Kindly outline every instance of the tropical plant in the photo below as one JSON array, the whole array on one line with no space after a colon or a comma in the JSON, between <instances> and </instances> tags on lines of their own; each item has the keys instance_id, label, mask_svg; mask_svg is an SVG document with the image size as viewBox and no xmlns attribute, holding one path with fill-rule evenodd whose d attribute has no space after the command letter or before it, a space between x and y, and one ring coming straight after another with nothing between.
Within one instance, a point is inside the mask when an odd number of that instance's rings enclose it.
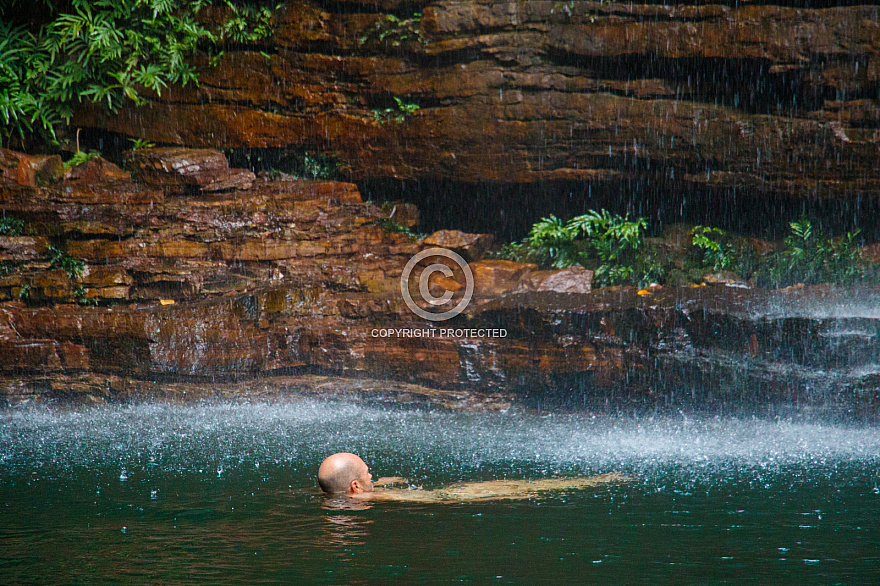
<instances>
[{"instance_id":1,"label":"tropical plant","mask_svg":"<svg viewBox=\"0 0 880 586\"><path fill-rule=\"evenodd\" d=\"M50 244L47 251L51 266L58 269L64 270L68 277L72 280L76 280L81 277L85 269L85 263L81 260L71 257L61 250Z\"/></svg>"},{"instance_id":2,"label":"tropical plant","mask_svg":"<svg viewBox=\"0 0 880 586\"><path fill-rule=\"evenodd\" d=\"M15 23L11 17L34 5L31 0L0 0L0 141L7 146L13 139L24 145L35 137L52 142L57 142L57 128L69 122L77 103L87 100L114 110L127 100L140 104L145 101L144 92L160 93L171 83L185 84L197 81L197 73L190 60L196 53L219 54L220 43L252 41L271 34L268 22L272 12L263 6L240 8L229 0L212 2L227 8L228 19L212 29L201 23L197 16L212 0L47 0L43 2L51 16L48 22Z\"/></svg>"},{"instance_id":3,"label":"tropical plant","mask_svg":"<svg viewBox=\"0 0 880 586\"><path fill-rule=\"evenodd\" d=\"M408 237L410 241L414 242L424 238L426 235L415 232L409 227L402 224L391 218L384 218L375 222L376 226L390 233L398 233L403 234Z\"/></svg>"},{"instance_id":4,"label":"tropical plant","mask_svg":"<svg viewBox=\"0 0 880 586\"><path fill-rule=\"evenodd\" d=\"M369 43L382 43L389 44L395 48L405 44L412 43L426 44L421 32L421 13L416 12L409 18L401 18L391 14L386 14L384 18L378 21L359 38L359 44L363 45Z\"/></svg>"},{"instance_id":5,"label":"tropical plant","mask_svg":"<svg viewBox=\"0 0 880 586\"><path fill-rule=\"evenodd\" d=\"M770 256L758 274L759 281L772 286L781 286L803 283L808 284L830 282L846 284L869 278L871 272L862 257L861 251L857 244L860 231L848 232L845 236L834 238L824 236L818 229L814 228L810 220L803 216L798 221L790 223L791 233L784 241L785 249Z\"/></svg>"},{"instance_id":6,"label":"tropical plant","mask_svg":"<svg viewBox=\"0 0 880 586\"><path fill-rule=\"evenodd\" d=\"M716 227L695 226L691 231L692 244L698 251L698 263L700 267L717 271L725 270L734 272L747 278L756 267L757 261L755 253L742 239L736 240L724 230Z\"/></svg>"},{"instance_id":7,"label":"tropical plant","mask_svg":"<svg viewBox=\"0 0 880 586\"><path fill-rule=\"evenodd\" d=\"M391 107L380 110L376 109L372 110L373 116L377 124L383 124L391 121L400 123L414 115L421 107L416 103L408 103L394 95L395 107Z\"/></svg>"},{"instance_id":8,"label":"tropical plant","mask_svg":"<svg viewBox=\"0 0 880 586\"><path fill-rule=\"evenodd\" d=\"M2 216L0 219L0 236L21 236L24 232L24 222L19 219L7 216Z\"/></svg>"},{"instance_id":9,"label":"tropical plant","mask_svg":"<svg viewBox=\"0 0 880 586\"><path fill-rule=\"evenodd\" d=\"M86 162L100 157L102 155L98 152L94 151L87 152L83 151L76 151L64 164L65 168L68 169L78 166Z\"/></svg>"},{"instance_id":10,"label":"tropical plant","mask_svg":"<svg viewBox=\"0 0 880 586\"><path fill-rule=\"evenodd\" d=\"M156 146L156 144L145 139L141 138L134 138L129 140L132 144L131 150L135 151L148 148L152 148Z\"/></svg>"},{"instance_id":11,"label":"tropical plant","mask_svg":"<svg viewBox=\"0 0 880 586\"><path fill-rule=\"evenodd\" d=\"M333 176L335 169L334 163L327 158L316 155L310 155L307 151L302 156L301 172L300 174L302 178L315 180L320 179L327 179Z\"/></svg>"},{"instance_id":12,"label":"tropical plant","mask_svg":"<svg viewBox=\"0 0 880 586\"><path fill-rule=\"evenodd\" d=\"M633 221L603 209L590 211L584 214L565 221L553 215L543 218L533 226L526 241L507 245L497 256L518 260L555 268L581 265L594 270L594 282L598 285L651 282L660 278L662 270L658 259L638 254L647 222L643 217Z\"/></svg>"}]
</instances>

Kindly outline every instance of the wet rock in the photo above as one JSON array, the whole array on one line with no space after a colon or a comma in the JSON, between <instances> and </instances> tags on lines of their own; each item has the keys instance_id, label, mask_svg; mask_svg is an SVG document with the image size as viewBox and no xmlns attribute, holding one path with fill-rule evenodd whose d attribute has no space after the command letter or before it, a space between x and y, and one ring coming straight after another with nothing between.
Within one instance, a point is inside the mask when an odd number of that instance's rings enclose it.
<instances>
[{"instance_id":1,"label":"wet rock","mask_svg":"<svg viewBox=\"0 0 880 586\"><path fill-rule=\"evenodd\" d=\"M587 270L582 267L570 267L562 270L545 270L529 272L522 280L519 289L531 291L566 293L590 293L593 271Z\"/></svg>"},{"instance_id":2,"label":"wet rock","mask_svg":"<svg viewBox=\"0 0 880 586\"><path fill-rule=\"evenodd\" d=\"M447 291L455 292L463 288L463 284L438 272L432 274L429 278L429 284L431 292L436 296L439 296L443 294Z\"/></svg>"},{"instance_id":3,"label":"wet rock","mask_svg":"<svg viewBox=\"0 0 880 586\"><path fill-rule=\"evenodd\" d=\"M491 234L475 234L467 233L456 230L440 230L426 237L421 243L424 248L436 247L449 249L459 254L468 262L473 262L482 259L485 253L495 240Z\"/></svg>"},{"instance_id":4,"label":"wet rock","mask_svg":"<svg viewBox=\"0 0 880 586\"><path fill-rule=\"evenodd\" d=\"M9 236L0 236L0 260L9 260L18 261L38 259L44 256L48 248L48 239L41 237L19 236L15 237Z\"/></svg>"},{"instance_id":5,"label":"wet rock","mask_svg":"<svg viewBox=\"0 0 880 586\"><path fill-rule=\"evenodd\" d=\"M36 156L0 148L0 170L4 179L15 182L23 186L36 187L53 183L61 179L65 170L62 160L59 155L43 156Z\"/></svg>"},{"instance_id":6,"label":"wet rock","mask_svg":"<svg viewBox=\"0 0 880 586\"><path fill-rule=\"evenodd\" d=\"M377 7L401 19L391 0L379 4L299 2L280 16L269 59L248 48L227 51L217 67L203 66L200 86L176 87L151 98L150 108L127 107L115 114L85 103L73 123L171 143L210 147L311 148L320 143L356 178L512 184L562 180L599 182L662 179L670 189L746 189L760 197L875 197L880 191L876 159L880 106L870 98L880 78L880 50L872 40L880 36L876 5L811 8L748 3L736 5L573 2L441 1L425 4L415 37L397 45L370 36L384 20ZM420 106L411 114L400 109L391 97ZM389 108L394 114L383 120L380 114Z\"/></svg>"},{"instance_id":7,"label":"wet rock","mask_svg":"<svg viewBox=\"0 0 880 586\"><path fill-rule=\"evenodd\" d=\"M745 282L740 279L738 275L730 271L720 271L715 273L704 275L702 281L708 284L715 285L740 285L745 286Z\"/></svg>"},{"instance_id":8,"label":"wet rock","mask_svg":"<svg viewBox=\"0 0 880 586\"><path fill-rule=\"evenodd\" d=\"M64 180L79 181L93 183L103 181L126 181L131 179L130 173L121 169L115 164L100 157L96 157L73 167L64 172Z\"/></svg>"},{"instance_id":9,"label":"wet rock","mask_svg":"<svg viewBox=\"0 0 880 586\"><path fill-rule=\"evenodd\" d=\"M256 178L251 171L240 169L230 169L226 157L221 152L210 149L193 149L170 147L163 148L147 148L129 152L126 157L128 163L135 168L140 179L149 185L162 188L170 192L183 192L186 187L191 187L208 192L250 188Z\"/></svg>"},{"instance_id":10,"label":"wet rock","mask_svg":"<svg viewBox=\"0 0 880 586\"><path fill-rule=\"evenodd\" d=\"M391 205L391 209L387 218L392 220L403 226L411 228L419 224L420 217L418 208L414 204L403 202L398 202Z\"/></svg>"},{"instance_id":11,"label":"wet rock","mask_svg":"<svg viewBox=\"0 0 880 586\"><path fill-rule=\"evenodd\" d=\"M132 277L123 267L117 266L88 266L84 271L83 275L79 278L80 282L94 287L101 288L122 285L131 285L134 281Z\"/></svg>"},{"instance_id":12,"label":"wet rock","mask_svg":"<svg viewBox=\"0 0 880 586\"><path fill-rule=\"evenodd\" d=\"M512 290L517 287L521 278L526 274L538 268L534 263L522 263L506 260L483 260L468 264L474 278L474 289L475 295L486 296L495 296Z\"/></svg>"},{"instance_id":13,"label":"wet rock","mask_svg":"<svg viewBox=\"0 0 880 586\"><path fill-rule=\"evenodd\" d=\"M215 192L235 190L246 190L251 187L255 179L255 175L251 171L244 169L228 169L218 174L211 174L206 177L200 177L192 183L205 192Z\"/></svg>"}]
</instances>

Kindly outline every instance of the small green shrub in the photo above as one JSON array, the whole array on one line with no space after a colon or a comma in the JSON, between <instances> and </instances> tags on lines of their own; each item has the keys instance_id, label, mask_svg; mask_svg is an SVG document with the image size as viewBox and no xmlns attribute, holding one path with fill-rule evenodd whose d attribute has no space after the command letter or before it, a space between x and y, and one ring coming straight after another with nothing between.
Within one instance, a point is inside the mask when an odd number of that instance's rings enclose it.
<instances>
[{"instance_id":1,"label":"small green shrub","mask_svg":"<svg viewBox=\"0 0 880 586\"><path fill-rule=\"evenodd\" d=\"M553 215L543 218L533 226L526 241L508 245L494 256L525 262L532 262L545 267L562 268L575 265L580 265L594 270L594 283L600 286L629 283L638 284L659 280L665 270L657 255L639 255L647 220L641 217L633 221L604 210L592 210L587 213L565 221Z\"/></svg>"},{"instance_id":2,"label":"small green shrub","mask_svg":"<svg viewBox=\"0 0 880 586\"><path fill-rule=\"evenodd\" d=\"M376 226L390 233L400 233L405 235L412 241L417 241L425 237L425 235L413 232L411 228L400 223L391 218L385 218L375 222Z\"/></svg>"},{"instance_id":3,"label":"small green shrub","mask_svg":"<svg viewBox=\"0 0 880 586\"><path fill-rule=\"evenodd\" d=\"M24 234L24 223L22 220L12 217L4 216L0 218L0 235L5 236L19 236Z\"/></svg>"},{"instance_id":4,"label":"small green shrub","mask_svg":"<svg viewBox=\"0 0 880 586\"><path fill-rule=\"evenodd\" d=\"M98 299L94 297L88 297L88 292L86 288L80 284L75 290L73 295L74 299L79 305L85 305L98 306Z\"/></svg>"},{"instance_id":5,"label":"small green shrub","mask_svg":"<svg viewBox=\"0 0 880 586\"><path fill-rule=\"evenodd\" d=\"M359 45L371 43L384 43L396 47L415 43L421 45L427 44L421 33L421 13L416 12L409 18L400 18L392 14L386 14L384 19L377 22L359 38Z\"/></svg>"},{"instance_id":6,"label":"small green shrub","mask_svg":"<svg viewBox=\"0 0 880 586\"><path fill-rule=\"evenodd\" d=\"M416 103L407 103L395 96L394 98L396 106L383 109L384 110L375 109L371 111L373 115L374 119L377 124L384 124L390 122L394 122L401 123L415 115L415 114L421 107Z\"/></svg>"},{"instance_id":7,"label":"small green shrub","mask_svg":"<svg viewBox=\"0 0 880 586\"><path fill-rule=\"evenodd\" d=\"M213 31L198 21L198 14L212 2L208 0L45 0L51 15L51 22L20 25L11 17L29 9L32 0L0 0L0 143L7 146L15 139L24 147L32 139L57 142L56 129L69 121L77 103L85 100L100 104L114 112L126 99L141 105L144 90L159 93L170 84L196 82L197 74L190 61L196 53L219 54L220 43L252 41L272 34L269 24L271 11L264 7L240 7L229 0L215 0L213 4L228 7L229 18Z\"/></svg>"},{"instance_id":8,"label":"small green shrub","mask_svg":"<svg viewBox=\"0 0 880 586\"><path fill-rule=\"evenodd\" d=\"M22 301L26 300L30 297L31 287L30 283L25 283L20 287L18 295L18 299Z\"/></svg>"},{"instance_id":9,"label":"small green shrub","mask_svg":"<svg viewBox=\"0 0 880 586\"><path fill-rule=\"evenodd\" d=\"M791 233L784 241L784 249L768 256L763 265L757 272L758 281L761 285L778 287L796 284L837 283L843 284L876 279L876 270L863 260L861 251L856 244L860 231L849 232L844 236L836 238L826 237L804 216L799 221L790 223Z\"/></svg>"},{"instance_id":10,"label":"small green shrub","mask_svg":"<svg viewBox=\"0 0 880 586\"><path fill-rule=\"evenodd\" d=\"M77 151L68 161L64 162L65 169L73 168L91 160L98 158L102 155L98 152L94 151L87 152L83 151Z\"/></svg>"},{"instance_id":11,"label":"small green shrub","mask_svg":"<svg viewBox=\"0 0 880 586\"><path fill-rule=\"evenodd\" d=\"M745 280L749 279L758 268L760 260L754 250L741 238L735 238L722 229L713 227L696 226L691 231L692 243L696 251L696 265L700 270L727 271L735 273Z\"/></svg>"},{"instance_id":12,"label":"small green shrub","mask_svg":"<svg viewBox=\"0 0 880 586\"><path fill-rule=\"evenodd\" d=\"M299 171L299 176L304 179L318 180L329 179L335 175L336 171L336 163L329 158L318 155L312 155L306 151L303 155Z\"/></svg>"},{"instance_id":13,"label":"small green shrub","mask_svg":"<svg viewBox=\"0 0 880 586\"><path fill-rule=\"evenodd\" d=\"M131 150L135 151L148 148L152 148L156 146L156 144L145 139L141 138L134 138L129 140L132 144Z\"/></svg>"},{"instance_id":14,"label":"small green shrub","mask_svg":"<svg viewBox=\"0 0 880 586\"><path fill-rule=\"evenodd\" d=\"M54 246L50 245L47 251L50 261L50 265L54 268L64 270L71 280L75 280L81 277L85 269L85 263L78 259L71 257L64 252Z\"/></svg>"},{"instance_id":15,"label":"small green shrub","mask_svg":"<svg viewBox=\"0 0 880 586\"><path fill-rule=\"evenodd\" d=\"M718 228L697 226L690 231L692 247L674 259L670 253L670 245L644 238L646 223L643 218L632 221L604 210L594 211L565 221L551 215L536 222L525 240L508 244L492 253L492 257L539 264L546 269L580 265L594 270L594 283L598 286L621 284L644 285L652 282L682 284L701 281L707 272L730 271L745 281L755 278L758 286L781 287L796 284L880 282L880 265L865 262L858 246L859 230L832 239L821 235L806 217L790 224L791 234L784 239L784 249L760 257L744 238L734 236Z\"/></svg>"}]
</instances>

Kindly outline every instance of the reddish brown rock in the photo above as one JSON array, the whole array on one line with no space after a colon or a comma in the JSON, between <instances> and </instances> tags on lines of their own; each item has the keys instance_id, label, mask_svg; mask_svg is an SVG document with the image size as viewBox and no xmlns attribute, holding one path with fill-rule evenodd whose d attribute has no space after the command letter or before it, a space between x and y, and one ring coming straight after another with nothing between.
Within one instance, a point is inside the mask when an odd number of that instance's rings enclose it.
<instances>
[{"instance_id":1,"label":"reddish brown rock","mask_svg":"<svg viewBox=\"0 0 880 586\"><path fill-rule=\"evenodd\" d=\"M48 239L41 237L17 236L16 237L6 236L0 236L0 260L13 260L17 261L26 260L32 260L42 257L46 252L48 248Z\"/></svg>"},{"instance_id":2,"label":"reddish brown rock","mask_svg":"<svg viewBox=\"0 0 880 586\"><path fill-rule=\"evenodd\" d=\"M663 182L669 190L734 188L764 197L876 197L880 192L876 155L880 106L872 99L880 76L880 22L876 5L813 8L761 5L516 2L505 0L443 0L422 3L420 20L398 4L394 18L414 29L411 40L388 42L393 27L371 3L324 4L302 0L280 14L274 44L279 50L268 57L250 50L228 51L217 68L204 67L199 87L171 88L142 108L127 108L112 114L86 104L75 122L169 143L211 147L293 147L315 151L315 144L338 158L351 177L510 183L565 180L594 182L639 180ZM411 114L401 109L394 98L421 106Z\"/></svg>"},{"instance_id":3,"label":"reddish brown rock","mask_svg":"<svg viewBox=\"0 0 880 586\"><path fill-rule=\"evenodd\" d=\"M70 168L64 174L64 178L68 180L79 181L91 183L108 180L111 181L126 181L131 179L130 174L111 162L106 160L101 157L97 157Z\"/></svg>"},{"instance_id":4,"label":"reddish brown rock","mask_svg":"<svg viewBox=\"0 0 880 586\"><path fill-rule=\"evenodd\" d=\"M575 266L558 270L550 270L532 271L523 278L520 288L524 290L546 292L569 293L590 293L593 271L587 270L582 267Z\"/></svg>"},{"instance_id":5,"label":"reddish brown rock","mask_svg":"<svg viewBox=\"0 0 880 586\"><path fill-rule=\"evenodd\" d=\"M398 202L391 205L388 219L394 221L403 226L412 228L419 224L420 216L418 208L414 204L403 202Z\"/></svg>"},{"instance_id":6,"label":"reddish brown rock","mask_svg":"<svg viewBox=\"0 0 880 586\"><path fill-rule=\"evenodd\" d=\"M472 234L454 230L440 230L426 237L422 242L423 247L437 247L449 249L459 254L468 262L473 262L481 259L494 241L494 237L489 234Z\"/></svg>"},{"instance_id":7,"label":"reddish brown rock","mask_svg":"<svg viewBox=\"0 0 880 586\"><path fill-rule=\"evenodd\" d=\"M474 294L481 296L495 296L514 289L524 275L538 268L534 263L522 263L506 260L484 260L468 264L474 278Z\"/></svg>"},{"instance_id":8,"label":"reddish brown rock","mask_svg":"<svg viewBox=\"0 0 880 586\"><path fill-rule=\"evenodd\" d=\"M214 247L218 252L219 258L232 261L257 261L290 259L296 257L301 243L295 242L285 242L261 240L250 240L242 243L228 242L220 242ZM315 252L313 248L308 252ZM307 254L312 257L315 254Z\"/></svg>"},{"instance_id":9,"label":"reddish brown rock","mask_svg":"<svg viewBox=\"0 0 880 586\"><path fill-rule=\"evenodd\" d=\"M133 284L133 280L131 276L123 267L117 266L87 266L79 280L80 282L97 288L110 287L120 285L129 285Z\"/></svg>"},{"instance_id":10,"label":"reddish brown rock","mask_svg":"<svg viewBox=\"0 0 880 586\"><path fill-rule=\"evenodd\" d=\"M43 156L36 156L0 148L0 175L9 181L13 181L23 186L32 187L51 184L61 179L65 171L62 160L59 155Z\"/></svg>"},{"instance_id":11,"label":"reddish brown rock","mask_svg":"<svg viewBox=\"0 0 880 586\"><path fill-rule=\"evenodd\" d=\"M252 172L242 169L230 169L226 158L221 152L210 149L193 149L169 147L165 148L149 148L130 151L127 156L129 163L137 168L139 177L149 185L163 188L172 192L181 192L187 185L204 191L227 191L233 189L249 189L255 180L255 176Z\"/></svg>"},{"instance_id":12,"label":"reddish brown rock","mask_svg":"<svg viewBox=\"0 0 880 586\"><path fill-rule=\"evenodd\" d=\"M209 174L203 177L194 178L194 184L198 186L201 191L208 192L216 192L234 190L247 190L251 187L256 178L253 172L246 169L228 169L223 172L218 174Z\"/></svg>"}]
</instances>

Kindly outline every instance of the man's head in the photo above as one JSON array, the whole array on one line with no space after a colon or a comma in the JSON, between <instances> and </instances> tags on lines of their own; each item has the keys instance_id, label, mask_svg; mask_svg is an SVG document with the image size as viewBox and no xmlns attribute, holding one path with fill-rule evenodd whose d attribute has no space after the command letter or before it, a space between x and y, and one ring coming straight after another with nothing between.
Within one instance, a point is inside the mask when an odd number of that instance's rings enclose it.
<instances>
[{"instance_id":1,"label":"man's head","mask_svg":"<svg viewBox=\"0 0 880 586\"><path fill-rule=\"evenodd\" d=\"M342 493L357 494L363 492L369 492L373 490L372 477L366 464L360 457L351 453L336 453L325 459L320 466L318 473L319 485L324 492L331 493Z\"/></svg>"}]
</instances>

